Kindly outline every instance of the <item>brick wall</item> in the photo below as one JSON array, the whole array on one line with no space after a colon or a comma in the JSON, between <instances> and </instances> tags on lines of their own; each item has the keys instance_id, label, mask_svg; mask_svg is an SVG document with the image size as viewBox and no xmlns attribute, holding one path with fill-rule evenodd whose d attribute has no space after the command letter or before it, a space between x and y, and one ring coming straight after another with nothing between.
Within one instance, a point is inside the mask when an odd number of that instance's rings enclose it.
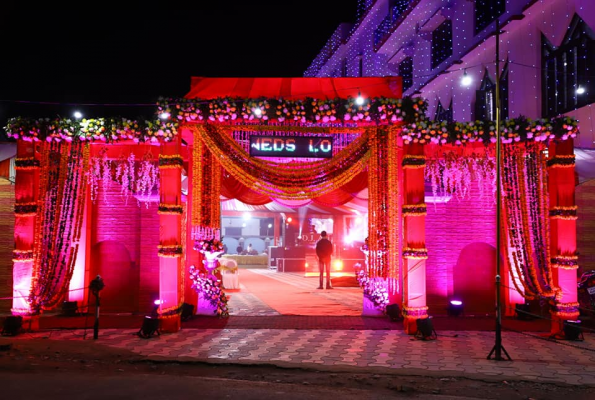
<instances>
[{"instance_id":1,"label":"brick wall","mask_svg":"<svg viewBox=\"0 0 595 400\"><path fill-rule=\"evenodd\" d=\"M157 247L159 243L159 218L156 203L149 203L148 209L145 203L138 203L134 197L129 196L127 201L121 194L121 186L111 181L107 188L105 198L103 189L100 185L97 199L94 206L94 233L91 245L107 240L116 241L124 245L128 251L133 268L138 268L139 272L138 282L129 282L130 286L139 286L129 288L138 294L138 312L148 312L152 309L154 300L159 296L159 261L157 255Z\"/></svg>"},{"instance_id":2,"label":"brick wall","mask_svg":"<svg viewBox=\"0 0 595 400\"><path fill-rule=\"evenodd\" d=\"M478 242L483 242L495 247L496 228L495 223L495 204L491 193L485 193L482 199L476 182L473 182L469 196L459 201L454 197L445 203L427 203L426 232L426 246L428 250L427 269L427 303L431 310L440 312L445 311L448 298L453 292L453 269L456 265L461 252L467 245ZM492 281L488 284L493 287ZM476 268L482 268L479 264Z\"/></svg>"},{"instance_id":3,"label":"brick wall","mask_svg":"<svg viewBox=\"0 0 595 400\"><path fill-rule=\"evenodd\" d=\"M14 218L15 186L5 179L0 178L0 298L11 297L13 284L12 275L13 266L12 259L12 251L14 248ZM0 314L4 314L9 313L12 306L12 300L0 300Z\"/></svg>"},{"instance_id":4,"label":"brick wall","mask_svg":"<svg viewBox=\"0 0 595 400\"><path fill-rule=\"evenodd\" d=\"M579 254L579 265L582 271L592 270L595 269L595 180L591 180L576 187L576 203L578 207L577 234L577 247Z\"/></svg>"}]
</instances>

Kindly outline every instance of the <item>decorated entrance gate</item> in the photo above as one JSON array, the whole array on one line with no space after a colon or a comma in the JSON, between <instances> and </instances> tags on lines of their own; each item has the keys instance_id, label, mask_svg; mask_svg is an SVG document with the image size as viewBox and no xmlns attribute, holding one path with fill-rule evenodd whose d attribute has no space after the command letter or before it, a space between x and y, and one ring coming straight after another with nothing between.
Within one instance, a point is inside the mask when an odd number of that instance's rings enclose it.
<instances>
[{"instance_id":1,"label":"decorated entrance gate","mask_svg":"<svg viewBox=\"0 0 595 400\"><path fill-rule=\"evenodd\" d=\"M478 173L479 160L487 160L481 171L493 171L495 133L490 123L452 123L427 121L423 99L401 98L400 78L195 78L185 99L163 99L158 105L158 113L168 115L170 120L136 123L125 120L45 121L12 120L8 131L18 142L14 274L14 314L35 315L55 307L67 294L73 275L88 283L91 279L90 239L93 219L88 216L92 188L86 189L90 176L97 176L90 167L100 148L151 145L159 149L158 167L159 179L158 311L164 330L179 330L181 305L189 300L190 265L202 265L197 244L220 239L220 196L227 180L258 197L294 201L310 199L338 203L349 196L349 187L365 185L369 192L368 232L366 277L384 282L391 302L401 305L407 333L415 332L415 320L429 317L426 294L427 260L432 250L426 248L425 218L427 214L425 182L452 195L463 195L469 175L489 180L494 176ZM574 186L568 182L573 173L572 137L577 133L576 121L567 117L547 121L520 119L508 121L503 125L503 188L506 194L503 204L503 262L510 272L506 304L511 305L523 297L549 299L555 319L573 319L579 314L576 302L576 255ZM296 151L300 142L309 148L289 160L276 157L258 158L249 154L252 146L260 151ZM183 201L181 181L184 169L190 182L187 202ZM332 157L308 157L308 151L328 152L332 142ZM102 170L107 180L119 175L108 167ZM119 157L110 149L102 155L113 160ZM458 165L454 171L444 161Z\"/></svg>"}]
</instances>

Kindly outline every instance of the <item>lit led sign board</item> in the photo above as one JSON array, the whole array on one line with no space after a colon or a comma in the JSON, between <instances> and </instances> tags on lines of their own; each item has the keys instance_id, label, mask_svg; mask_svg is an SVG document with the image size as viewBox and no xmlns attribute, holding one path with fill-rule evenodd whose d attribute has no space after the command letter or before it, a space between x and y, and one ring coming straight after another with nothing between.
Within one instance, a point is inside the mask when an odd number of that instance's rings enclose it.
<instances>
[{"instance_id":1,"label":"lit led sign board","mask_svg":"<svg viewBox=\"0 0 595 400\"><path fill-rule=\"evenodd\" d=\"M264 157L296 157L319 158L332 158L333 137L311 136L270 136L252 135L250 138L250 155Z\"/></svg>"}]
</instances>

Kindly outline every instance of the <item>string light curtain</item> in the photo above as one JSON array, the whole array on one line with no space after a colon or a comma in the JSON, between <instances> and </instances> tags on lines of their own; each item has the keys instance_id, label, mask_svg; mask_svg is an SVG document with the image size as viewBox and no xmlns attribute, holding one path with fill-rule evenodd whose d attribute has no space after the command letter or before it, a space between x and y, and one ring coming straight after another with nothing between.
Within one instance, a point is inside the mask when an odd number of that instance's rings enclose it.
<instances>
[{"instance_id":1,"label":"string light curtain","mask_svg":"<svg viewBox=\"0 0 595 400\"><path fill-rule=\"evenodd\" d=\"M542 298L554 299L562 293L554 284L549 255L549 199L547 181L546 159L543 150L543 144L535 143L522 146L503 145L503 166L502 183L505 196L503 197L506 214L504 224L507 230L508 241L503 248L507 249L511 267L511 273L515 272L524 288L519 288L514 275L510 277L517 290L527 299Z\"/></svg>"},{"instance_id":2,"label":"string light curtain","mask_svg":"<svg viewBox=\"0 0 595 400\"><path fill-rule=\"evenodd\" d=\"M34 315L53 308L64 298L72 276L78 250L81 231L86 189L86 175L89 163L89 144L79 141L69 142L41 142L41 149L39 193L39 210L35 228L34 259L30 297L30 312Z\"/></svg>"},{"instance_id":3,"label":"string light curtain","mask_svg":"<svg viewBox=\"0 0 595 400\"><path fill-rule=\"evenodd\" d=\"M310 162L299 162L279 163L257 159L250 156L233 138L230 132L238 127L228 127L210 124L194 126L194 143L202 142L207 147L226 170L245 186L257 192L282 200L303 200L321 196L341 187L355 176L364 171L368 156L368 148L367 141L369 128L364 129L364 133L348 146L329 160ZM296 126L290 128L295 131L307 131L313 128ZM203 185L198 182L193 183L198 186Z\"/></svg>"}]
</instances>

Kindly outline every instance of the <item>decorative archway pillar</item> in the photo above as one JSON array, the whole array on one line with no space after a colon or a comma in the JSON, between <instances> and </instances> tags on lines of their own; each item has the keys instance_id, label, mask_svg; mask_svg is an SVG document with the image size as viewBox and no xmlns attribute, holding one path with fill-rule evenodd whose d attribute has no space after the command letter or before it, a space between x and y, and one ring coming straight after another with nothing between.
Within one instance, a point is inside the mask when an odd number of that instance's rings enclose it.
<instances>
[{"instance_id":1,"label":"decorative archway pillar","mask_svg":"<svg viewBox=\"0 0 595 400\"><path fill-rule=\"evenodd\" d=\"M38 207L39 169L40 163L35 153L36 146L34 142L19 140L17 144L17 156L15 162L16 175L15 182L15 227L14 231L15 249L13 253L13 294L12 313L26 315L31 311L28 299L31 289L34 257L35 229Z\"/></svg>"},{"instance_id":2,"label":"decorative archway pillar","mask_svg":"<svg viewBox=\"0 0 595 400\"><path fill-rule=\"evenodd\" d=\"M428 308L426 304L426 268L427 250L425 246L425 218L426 212L424 184L425 157L424 150L424 145L417 143L404 144L403 169L403 191L404 203L402 207L402 213L404 222L403 243L402 255L404 260L403 271L403 301L404 331L409 334L415 334L417 330L417 319L428 318Z\"/></svg>"},{"instance_id":3,"label":"decorative archway pillar","mask_svg":"<svg viewBox=\"0 0 595 400\"><path fill-rule=\"evenodd\" d=\"M165 332L178 332L181 327L180 307L183 299L183 284L184 272L182 268L183 251L181 221L182 223L183 206L181 202L181 173L183 166L183 159L181 153L181 136L177 135L172 142L163 143L160 148L159 162L160 176L159 226L159 236L160 244L158 249L159 259L159 298L160 302L158 311L161 325L160 329Z\"/></svg>"},{"instance_id":4,"label":"decorative archway pillar","mask_svg":"<svg viewBox=\"0 0 595 400\"><path fill-rule=\"evenodd\" d=\"M555 140L548 146L548 165L550 208L549 212L550 224L550 253L554 283L562 291L553 303L551 332L555 334L563 331L563 320L576 320L579 315L579 305L577 301L577 281L578 257L576 251L576 230L577 208L575 201L575 161L573 139L569 138L563 141Z\"/></svg>"}]
</instances>

